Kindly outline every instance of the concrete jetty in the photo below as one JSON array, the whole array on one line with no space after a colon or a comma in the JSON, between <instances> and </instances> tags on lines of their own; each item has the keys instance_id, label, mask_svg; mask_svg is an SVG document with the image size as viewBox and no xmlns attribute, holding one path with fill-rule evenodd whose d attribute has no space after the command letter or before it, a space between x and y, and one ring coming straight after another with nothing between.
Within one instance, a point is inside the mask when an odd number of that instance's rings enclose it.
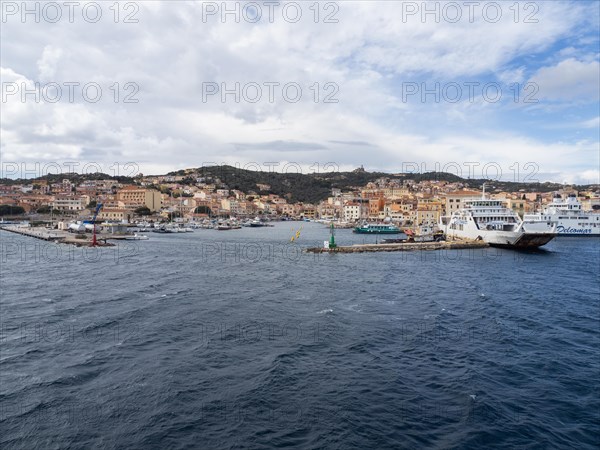
<instances>
[{"instance_id":1,"label":"concrete jetty","mask_svg":"<svg viewBox=\"0 0 600 450\"><path fill-rule=\"evenodd\" d=\"M7 226L1 226L0 229L6 231L23 235L47 241L58 241L63 240L66 236L59 232L48 230L42 227L34 227L14 225Z\"/></svg>"},{"instance_id":2,"label":"concrete jetty","mask_svg":"<svg viewBox=\"0 0 600 450\"><path fill-rule=\"evenodd\" d=\"M8 225L4 226L0 226L0 229L6 231L46 241L64 244L69 244L79 246L90 246L92 241L92 237L86 234L84 238L79 238L80 235L61 230L49 230L44 227L32 227L20 225ZM105 241L108 239L127 239L117 235L108 235L102 234L97 237L99 247L100 246L114 246L114 244L108 243Z\"/></svg>"},{"instance_id":3,"label":"concrete jetty","mask_svg":"<svg viewBox=\"0 0 600 450\"><path fill-rule=\"evenodd\" d=\"M306 251L310 253L352 253L375 252L417 251L420 250L425 251L480 248L484 248L490 246L483 241L467 240L454 240L452 241L429 242L394 243L388 244L358 244L350 246L339 246L335 248L325 248L321 247L307 248Z\"/></svg>"}]
</instances>

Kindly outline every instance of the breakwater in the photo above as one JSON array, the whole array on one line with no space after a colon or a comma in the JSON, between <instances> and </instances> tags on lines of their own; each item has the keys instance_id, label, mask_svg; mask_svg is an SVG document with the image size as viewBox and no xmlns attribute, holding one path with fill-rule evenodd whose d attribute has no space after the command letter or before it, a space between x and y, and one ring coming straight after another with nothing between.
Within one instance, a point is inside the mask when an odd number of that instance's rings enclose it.
<instances>
[{"instance_id":1,"label":"breakwater","mask_svg":"<svg viewBox=\"0 0 600 450\"><path fill-rule=\"evenodd\" d=\"M389 244L358 244L350 246L340 246L333 248L315 247L306 249L307 252L314 253L352 253L375 252L415 251L422 250L438 250L461 249L482 248L490 246L483 241L467 240L455 240L453 241L430 242L393 243Z\"/></svg>"}]
</instances>

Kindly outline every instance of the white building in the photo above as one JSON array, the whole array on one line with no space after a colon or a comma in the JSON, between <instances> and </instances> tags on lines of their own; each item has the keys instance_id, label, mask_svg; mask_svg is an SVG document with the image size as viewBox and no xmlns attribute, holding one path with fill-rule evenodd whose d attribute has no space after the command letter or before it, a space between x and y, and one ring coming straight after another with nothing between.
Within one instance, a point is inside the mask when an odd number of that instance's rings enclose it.
<instances>
[{"instance_id":1,"label":"white building","mask_svg":"<svg viewBox=\"0 0 600 450\"><path fill-rule=\"evenodd\" d=\"M446 194L445 211L445 215L450 216L454 212L463 208L465 202L468 201L477 200L481 199L481 192L475 191L465 190L460 191L456 191L452 192Z\"/></svg>"},{"instance_id":2,"label":"white building","mask_svg":"<svg viewBox=\"0 0 600 450\"><path fill-rule=\"evenodd\" d=\"M343 214L344 220L348 222L352 222L357 221L361 219L361 214L362 208L360 203L351 202L344 205L343 210Z\"/></svg>"},{"instance_id":3,"label":"white building","mask_svg":"<svg viewBox=\"0 0 600 450\"><path fill-rule=\"evenodd\" d=\"M73 211L79 211L85 209L89 201L89 196L84 196L76 197L70 196L66 197L62 196L57 196L52 203L52 207L54 210Z\"/></svg>"}]
</instances>

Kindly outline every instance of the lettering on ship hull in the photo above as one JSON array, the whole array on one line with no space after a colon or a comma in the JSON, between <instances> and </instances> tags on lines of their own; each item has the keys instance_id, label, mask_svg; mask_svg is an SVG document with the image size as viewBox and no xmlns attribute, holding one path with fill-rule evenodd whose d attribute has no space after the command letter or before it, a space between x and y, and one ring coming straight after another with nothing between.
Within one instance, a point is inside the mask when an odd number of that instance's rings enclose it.
<instances>
[{"instance_id":1,"label":"lettering on ship hull","mask_svg":"<svg viewBox=\"0 0 600 450\"><path fill-rule=\"evenodd\" d=\"M560 234L592 234L592 230L588 228L589 229L581 229L569 227L565 227L561 225L558 225L556 231Z\"/></svg>"}]
</instances>

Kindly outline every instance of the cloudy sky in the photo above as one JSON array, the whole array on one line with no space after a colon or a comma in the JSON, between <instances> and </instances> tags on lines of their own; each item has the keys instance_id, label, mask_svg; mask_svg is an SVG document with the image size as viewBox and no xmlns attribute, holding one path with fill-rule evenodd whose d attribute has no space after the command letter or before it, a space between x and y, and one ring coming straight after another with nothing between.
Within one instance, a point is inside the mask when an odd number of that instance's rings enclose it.
<instances>
[{"instance_id":1,"label":"cloudy sky","mask_svg":"<svg viewBox=\"0 0 600 450\"><path fill-rule=\"evenodd\" d=\"M473 6L460 2L247 2L118 2L80 2L74 6L44 2L23 3L2 1L1 57L2 97L1 134L2 168L7 177L58 166L97 167L126 174L137 168L145 174L218 163L296 171L296 163L306 171L357 168L393 172L444 169L467 176L495 178L501 170L503 179L599 183L599 100L599 2L482 2Z\"/></svg>"}]
</instances>

